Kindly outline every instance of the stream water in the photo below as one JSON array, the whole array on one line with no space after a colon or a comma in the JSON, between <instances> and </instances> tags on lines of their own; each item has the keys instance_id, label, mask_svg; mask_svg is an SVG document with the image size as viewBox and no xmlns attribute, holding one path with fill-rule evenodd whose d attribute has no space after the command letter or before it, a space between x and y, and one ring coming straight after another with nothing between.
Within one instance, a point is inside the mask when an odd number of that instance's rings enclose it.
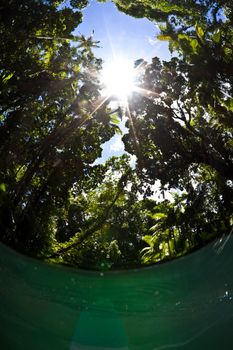
<instances>
[{"instance_id":1,"label":"stream water","mask_svg":"<svg viewBox=\"0 0 233 350\"><path fill-rule=\"evenodd\" d=\"M222 247L213 243L195 253L171 262L143 269L102 273L85 271L50 265L21 255L0 244L0 277L1 281L0 296L0 326L1 348L11 350L40 350L130 349L134 350L171 349L217 349L227 350L233 348L232 330L233 326L233 240L231 237Z\"/></svg>"}]
</instances>

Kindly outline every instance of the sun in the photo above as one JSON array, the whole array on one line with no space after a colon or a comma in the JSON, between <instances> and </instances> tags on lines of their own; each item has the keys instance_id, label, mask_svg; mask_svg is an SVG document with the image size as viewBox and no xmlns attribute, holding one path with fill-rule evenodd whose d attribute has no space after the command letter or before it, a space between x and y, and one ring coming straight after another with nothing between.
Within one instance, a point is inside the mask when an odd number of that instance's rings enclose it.
<instances>
[{"instance_id":1,"label":"sun","mask_svg":"<svg viewBox=\"0 0 233 350\"><path fill-rule=\"evenodd\" d=\"M105 66L102 73L101 81L104 87L102 93L105 96L113 96L122 101L126 100L129 95L134 91L135 87L134 83L135 79L135 70L131 62L125 59L118 59L113 61Z\"/></svg>"}]
</instances>

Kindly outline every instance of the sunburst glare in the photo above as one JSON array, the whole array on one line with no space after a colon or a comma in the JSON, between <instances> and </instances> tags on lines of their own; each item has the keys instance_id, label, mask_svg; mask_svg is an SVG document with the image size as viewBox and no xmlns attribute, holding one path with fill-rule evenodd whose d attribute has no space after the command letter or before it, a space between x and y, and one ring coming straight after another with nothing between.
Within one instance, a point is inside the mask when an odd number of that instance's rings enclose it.
<instances>
[{"instance_id":1,"label":"sunburst glare","mask_svg":"<svg viewBox=\"0 0 233 350\"><path fill-rule=\"evenodd\" d=\"M126 59L117 59L112 62L105 67L102 74L101 81L104 87L102 93L103 96L114 96L121 101L125 101L130 94L132 93L135 88L134 82L135 78L135 70L133 66L131 61L127 61Z\"/></svg>"}]
</instances>

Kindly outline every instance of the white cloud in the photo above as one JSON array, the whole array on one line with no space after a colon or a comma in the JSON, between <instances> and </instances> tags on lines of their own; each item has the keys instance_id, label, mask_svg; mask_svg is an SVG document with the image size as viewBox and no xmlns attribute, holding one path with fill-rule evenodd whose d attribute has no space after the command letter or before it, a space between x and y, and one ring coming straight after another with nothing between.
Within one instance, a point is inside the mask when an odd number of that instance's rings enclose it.
<instances>
[{"instance_id":1,"label":"white cloud","mask_svg":"<svg viewBox=\"0 0 233 350\"><path fill-rule=\"evenodd\" d=\"M154 45L158 44L159 41L158 40L156 37L149 37L147 38L150 45L154 46Z\"/></svg>"}]
</instances>

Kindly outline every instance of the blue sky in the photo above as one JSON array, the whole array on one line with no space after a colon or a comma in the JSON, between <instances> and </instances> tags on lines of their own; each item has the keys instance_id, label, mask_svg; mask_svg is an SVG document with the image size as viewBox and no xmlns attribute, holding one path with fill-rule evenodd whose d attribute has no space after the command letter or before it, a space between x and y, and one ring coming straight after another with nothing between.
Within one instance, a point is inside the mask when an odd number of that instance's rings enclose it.
<instances>
[{"instance_id":1,"label":"blue sky","mask_svg":"<svg viewBox=\"0 0 233 350\"><path fill-rule=\"evenodd\" d=\"M159 31L153 23L146 19L137 19L129 16L117 10L114 4L110 2L102 3L92 0L89 5L84 11L83 23L77 28L77 34L79 32L86 35L91 35L94 29L94 39L100 41L101 48L96 50L96 55L101 57L106 61L111 60L114 54L123 56L133 61L140 58L148 60L155 56L159 56L163 59L169 59L170 55L167 48L167 43L156 40L156 34Z\"/></svg>"},{"instance_id":2,"label":"blue sky","mask_svg":"<svg viewBox=\"0 0 233 350\"><path fill-rule=\"evenodd\" d=\"M86 36L91 36L94 29L94 40L100 41L100 48L95 50L96 57L101 57L105 62L105 64L109 64L114 57L118 57L132 61L133 66L134 61L140 58L150 61L152 57L157 56L164 60L169 60L170 56L167 43L156 40L156 34L158 34L158 29L155 24L146 19L137 19L129 16L119 11L112 2L102 3L92 0L87 8L83 12L83 23L79 26L75 32L76 35L83 34ZM120 156L124 151L124 146L119 135L115 135L112 139L102 145L103 150L101 159L96 162L102 162L111 156ZM122 123L123 132L127 132L124 128L124 123Z\"/></svg>"}]
</instances>

